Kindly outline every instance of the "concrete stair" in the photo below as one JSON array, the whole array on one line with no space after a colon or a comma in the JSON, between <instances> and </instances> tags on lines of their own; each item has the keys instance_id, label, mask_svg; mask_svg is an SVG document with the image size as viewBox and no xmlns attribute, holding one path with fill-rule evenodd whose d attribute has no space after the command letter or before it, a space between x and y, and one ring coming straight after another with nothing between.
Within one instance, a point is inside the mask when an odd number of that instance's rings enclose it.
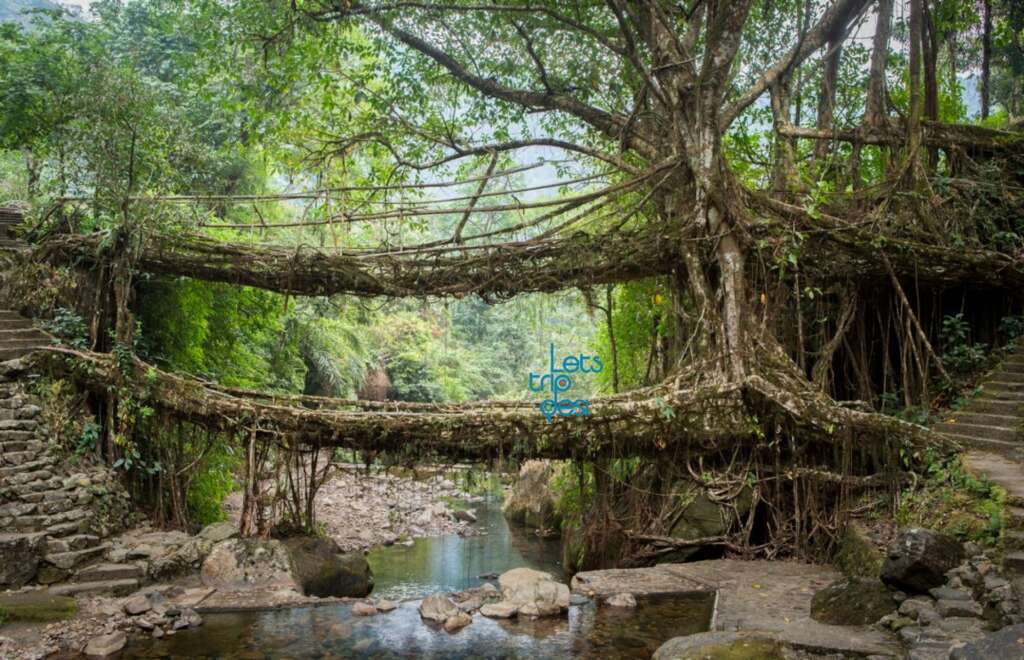
<instances>
[{"instance_id":1,"label":"concrete stair","mask_svg":"<svg viewBox=\"0 0 1024 660\"><path fill-rule=\"evenodd\" d=\"M1007 492L1003 513L1003 568L1008 577L1017 577L1016 584L1024 575L1024 349L1019 342L1017 348L989 377L982 385L982 395L968 404L964 409L949 413L940 424L935 425L934 430L961 443L969 449L965 457L965 466L973 473L987 478Z\"/></svg>"},{"instance_id":2,"label":"concrete stair","mask_svg":"<svg viewBox=\"0 0 1024 660\"><path fill-rule=\"evenodd\" d=\"M31 321L13 310L6 310L0 309L0 361L4 361L19 358L39 348L52 345L54 341L50 335L34 327Z\"/></svg>"},{"instance_id":3,"label":"concrete stair","mask_svg":"<svg viewBox=\"0 0 1024 660\"><path fill-rule=\"evenodd\" d=\"M122 596L130 594L137 590L140 584L138 579L119 579L115 580L88 582L74 582L50 586L48 590L50 594L71 596L88 595L107 595Z\"/></svg>"}]
</instances>

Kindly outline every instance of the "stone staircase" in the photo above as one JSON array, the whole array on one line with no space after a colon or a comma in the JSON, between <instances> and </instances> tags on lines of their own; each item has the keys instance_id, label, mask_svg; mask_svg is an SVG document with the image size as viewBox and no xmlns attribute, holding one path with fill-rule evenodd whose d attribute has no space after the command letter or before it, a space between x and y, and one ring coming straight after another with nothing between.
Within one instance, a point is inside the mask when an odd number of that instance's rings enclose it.
<instances>
[{"instance_id":1,"label":"stone staircase","mask_svg":"<svg viewBox=\"0 0 1024 660\"><path fill-rule=\"evenodd\" d=\"M1015 349L982 385L982 394L959 411L951 412L934 430L962 444L967 450L964 463L973 474L983 475L1007 492L1003 518L1003 570L1008 576L1016 578L1015 585L1019 595L1024 595L1024 345L1019 341Z\"/></svg>"},{"instance_id":2,"label":"stone staircase","mask_svg":"<svg viewBox=\"0 0 1024 660\"><path fill-rule=\"evenodd\" d=\"M34 327L31 321L12 310L0 310L0 362L19 358L41 347L52 345L53 341L50 335Z\"/></svg>"},{"instance_id":3,"label":"stone staircase","mask_svg":"<svg viewBox=\"0 0 1024 660\"><path fill-rule=\"evenodd\" d=\"M138 588L144 572L135 564L115 564L99 563L110 546L90 531L91 483L87 477L69 474L64 461L50 449L39 419L41 410L23 390L24 371L20 361L0 362L0 445L0 565L0 580L7 586L17 587L33 579L44 585L68 581L50 588L51 593L66 594L129 593ZM31 348L19 346L16 350L27 353Z\"/></svg>"},{"instance_id":4,"label":"stone staircase","mask_svg":"<svg viewBox=\"0 0 1024 660\"><path fill-rule=\"evenodd\" d=\"M18 238L15 233L15 227L23 221L23 214L21 210L13 207L0 207L0 251L5 250L11 250L28 249L28 244Z\"/></svg>"}]
</instances>

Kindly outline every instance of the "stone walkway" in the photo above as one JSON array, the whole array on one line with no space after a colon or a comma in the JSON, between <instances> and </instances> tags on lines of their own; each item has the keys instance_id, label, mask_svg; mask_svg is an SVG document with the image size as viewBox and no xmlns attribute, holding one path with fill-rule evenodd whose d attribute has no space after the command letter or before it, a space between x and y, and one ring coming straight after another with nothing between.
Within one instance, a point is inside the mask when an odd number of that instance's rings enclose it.
<instances>
[{"instance_id":1,"label":"stone walkway","mask_svg":"<svg viewBox=\"0 0 1024 660\"><path fill-rule=\"evenodd\" d=\"M1016 350L982 383L982 395L972 401L960 411L951 412L934 430L963 444L968 450L965 456L966 467L975 475L984 476L1004 490L1007 496L1003 519L1003 569L1005 574L1015 577L1024 577L1024 348L1018 343Z\"/></svg>"},{"instance_id":2,"label":"stone walkway","mask_svg":"<svg viewBox=\"0 0 1024 660\"><path fill-rule=\"evenodd\" d=\"M572 580L572 592L602 599L616 593L626 592L642 596L715 591L717 596L711 629L720 631L749 630L765 631L784 642L806 651L860 655L899 656L902 652L893 635L864 626L838 626L819 623L810 618L810 603L815 592L842 577L836 570L826 566L779 561L752 561L721 559L678 564L663 564L648 568L599 570L578 573Z\"/></svg>"}]
</instances>

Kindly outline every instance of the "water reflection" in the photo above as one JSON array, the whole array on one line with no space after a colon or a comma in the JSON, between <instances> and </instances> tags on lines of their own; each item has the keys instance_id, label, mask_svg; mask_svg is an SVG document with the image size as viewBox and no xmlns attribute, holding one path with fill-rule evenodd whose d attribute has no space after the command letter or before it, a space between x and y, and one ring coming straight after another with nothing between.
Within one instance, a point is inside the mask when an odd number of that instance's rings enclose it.
<instances>
[{"instance_id":1,"label":"water reflection","mask_svg":"<svg viewBox=\"0 0 1024 660\"><path fill-rule=\"evenodd\" d=\"M499 501L489 500L474 506L479 520L473 526L486 534L481 536L461 537L455 535L418 539L410 547L399 545L375 549L367 556L375 577L374 597L393 599L421 598L438 591L457 591L482 584L478 576L487 573L499 573L512 568L525 566L561 575L559 543L557 539L541 539L525 528L515 527L510 529L501 512Z\"/></svg>"}]
</instances>

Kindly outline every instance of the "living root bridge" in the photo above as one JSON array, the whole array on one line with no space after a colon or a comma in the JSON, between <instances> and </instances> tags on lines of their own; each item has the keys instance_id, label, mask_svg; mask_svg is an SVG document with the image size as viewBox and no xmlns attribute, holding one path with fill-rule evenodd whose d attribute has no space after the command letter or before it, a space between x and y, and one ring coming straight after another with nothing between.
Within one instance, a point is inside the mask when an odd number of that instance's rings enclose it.
<instances>
[{"instance_id":1,"label":"living root bridge","mask_svg":"<svg viewBox=\"0 0 1024 660\"><path fill-rule=\"evenodd\" d=\"M196 235L154 236L144 243L134 267L143 272L245 285L292 295L423 296L459 296L476 294L491 301L529 292L549 292L672 274L682 269L677 228L668 225L594 235L579 233L570 236L491 245L379 251L327 252L303 246L292 248L226 243ZM899 277L933 285L962 285L1015 292L1024 291L1024 259L991 250L930 244L894 237L882 237L876 230L835 218L810 218L804 209L759 195L750 195L750 207L772 218L751 228L753 236L772 244L796 227L810 236L802 258L808 281L822 283L854 279L863 283L888 282L890 267ZM37 257L56 263L98 264L104 262L99 235L58 235L50 238L37 250Z\"/></svg>"},{"instance_id":2,"label":"living root bridge","mask_svg":"<svg viewBox=\"0 0 1024 660\"><path fill-rule=\"evenodd\" d=\"M53 369L104 395L109 395L116 382L136 399L169 416L215 430L233 432L248 429L265 439L280 437L312 447L341 447L421 461L432 457L481 462L501 457L583 459L600 455L629 456L663 456L667 452L712 453L741 444L766 446L779 428L824 446L840 444L854 437L863 448L905 442L915 445L950 444L921 427L885 416L840 407L818 391L790 392L758 375L738 383L684 382L678 377L649 388L590 400L589 416L557 418L548 424L534 402L486 401L457 404L428 404L347 400L294 395L279 395L224 387L166 372L134 359L129 373L123 373L112 355L54 348L38 355Z\"/></svg>"},{"instance_id":3,"label":"living root bridge","mask_svg":"<svg viewBox=\"0 0 1024 660\"><path fill-rule=\"evenodd\" d=\"M480 295L486 298L506 298L522 292L551 292L579 286L627 281L670 272L675 259L676 234L670 227L663 230L621 231L604 235L575 234L567 237L478 246L398 249L374 252L353 250L331 253L305 247L287 248L226 243L197 236L153 237L143 248L135 267L144 272L247 285L293 295L329 295L343 293L364 296ZM101 253L99 236L62 235L47 240L40 253L43 258L65 263L98 261Z\"/></svg>"}]
</instances>

